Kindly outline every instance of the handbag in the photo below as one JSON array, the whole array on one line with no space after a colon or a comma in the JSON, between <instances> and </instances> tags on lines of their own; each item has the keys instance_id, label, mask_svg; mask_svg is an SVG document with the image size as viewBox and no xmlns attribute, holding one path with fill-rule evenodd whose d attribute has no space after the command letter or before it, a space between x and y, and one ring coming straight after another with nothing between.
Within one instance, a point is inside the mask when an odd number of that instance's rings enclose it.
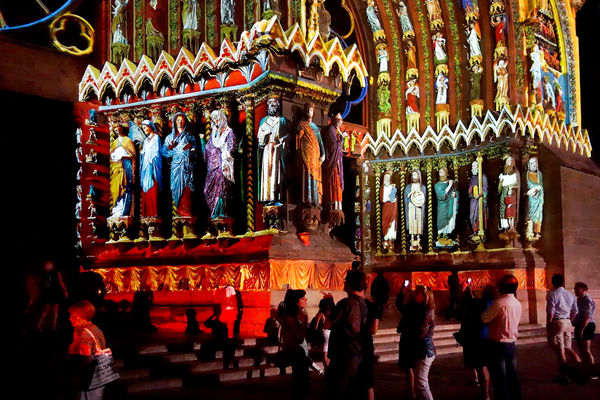
<instances>
[{"instance_id":1,"label":"handbag","mask_svg":"<svg viewBox=\"0 0 600 400\"><path fill-rule=\"evenodd\" d=\"M465 335L463 331L461 330L459 330L455 332L454 331L453 336L459 345L463 346L465 342Z\"/></svg>"},{"instance_id":2,"label":"handbag","mask_svg":"<svg viewBox=\"0 0 600 400\"><path fill-rule=\"evenodd\" d=\"M95 342L95 345L97 350L93 356L93 361L94 369L91 381L88 387L88 390L92 390L98 388L116 380L119 379L120 376L114 365L114 361L111 349L110 348L102 349L101 348L97 340L91 331L86 328L85 330L91 335Z\"/></svg>"}]
</instances>

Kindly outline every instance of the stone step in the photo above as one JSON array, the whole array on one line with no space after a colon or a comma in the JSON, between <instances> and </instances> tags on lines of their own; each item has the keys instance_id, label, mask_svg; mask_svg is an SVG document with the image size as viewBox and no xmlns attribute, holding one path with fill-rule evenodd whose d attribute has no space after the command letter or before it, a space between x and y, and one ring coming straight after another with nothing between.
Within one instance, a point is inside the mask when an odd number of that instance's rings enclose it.
<instances>
[{"instance_id":1,"label":"stone step","mask_svg":"<svg viewBox=\"0 0 600 400\"><path fill-rule=\"evenodd\" d=\"M179 388L183 388L183 379L179 378L170 378L166 379L155 379L143 381L132 383L127 384L127 393L139 393L159 390Z\"/></svg>"},{"instance_id":2,"label":"stone step","mask_svg":"<svg viewBox=\"0 0 600 400\"><path fill-rule=\"evenodd\" d=\"M374 345L374 353L377 354L384 353L388 351L394 350L398 353L398 346L399 346L398 342L391 342L387 343L379 343Z\"/></svg>"},{"instance_id":3,"label":"stone step","mask_svg":"<svg viewBox=\"0 0 600 400\"><path fill-rule=\"evenodd\" d=\"M386 363L397 362L398 358L398 351L397 347L394 349L383 349L380 351L376 346L375 352L377 363ZM441 342L437 340L434 340L437 355L449 354L453 354L462 352L462 347L455 342L453 343L448 343L445 341ZM547 339L544 328L543 334L533 334L521 336L521 333L516 345L520 345L546 342Z\"/></svg>"},{"instance_id":4,"label":"stone step","mask_svg":"<svg viewBox=\"0 0 600 400\"><path fill-rule=\"evenodd\" d=\"M137 354L131 355L132 359L116 359L115 362L121 376L119 383L130 393L179 388L188 385L236 381L279 375L281 370L266 361L266 355L275 353L279 350L278 346L261 346L256 339L245 339L235 351L235 368L225 369L223 365L223 351L217 351L214 360L204 361L198 358L198 352L201 348L201 343L196 343L178 346L159 344L143 346L138 349ZM398 358L398 344L400 337L395 328L380 329L373 339L377 363L396 363ZM434 333L434 341L438 355L457 353L462 352L462 348L456 342L452 334L460 328L460 324L441 324L436 326ZM541 324L524 324L519 327L519 344L537 343L546 341L546 330ZM318 368L323 368L322 362L317 361ZM286 373L291 374L291 367L287 367Z\"/></svg>"}]
</instances>

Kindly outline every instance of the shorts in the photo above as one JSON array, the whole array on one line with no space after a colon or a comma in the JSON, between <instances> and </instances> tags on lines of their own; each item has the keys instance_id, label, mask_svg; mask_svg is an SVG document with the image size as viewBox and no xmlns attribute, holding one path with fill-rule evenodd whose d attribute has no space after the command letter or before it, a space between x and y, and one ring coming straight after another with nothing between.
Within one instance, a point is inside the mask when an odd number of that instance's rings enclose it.
<instances>
[{"instance_id":1,"label":"shorts","mask_svg":"<svg viewBox=\"0 0 600 400\"><path fill-rule=\"evenodd\" d=\"M373 371L374 363L374 357L372 353L364 356L360 363L358 367L357 376L358 387L361 389L369 389L374 387Z\"/></svg>"},{"instance_id":2,"label":"shorts","mask_svg":"<svg viewBox=\"0 0 600 400\"><path fill-rule=\"evenodd\" d=\"M593 340L595 331L595 327L596 327L594 322L589 322L586 326L581 333L581 335L579 335L576 329L575 340L579 341L586 340Z\"/></svg>"},{"instance_id":3,"label":"shorts","mask_svg":"<svg viewBox=\"0 0 600 400\"><path fill-rule=\"evenodd\" d=\"M570 349L572 344L572 334L573 328L570 319L558 319L550 322L548 326L548 342L550 346L556 349Z\"/></svg>"}]
</instances>

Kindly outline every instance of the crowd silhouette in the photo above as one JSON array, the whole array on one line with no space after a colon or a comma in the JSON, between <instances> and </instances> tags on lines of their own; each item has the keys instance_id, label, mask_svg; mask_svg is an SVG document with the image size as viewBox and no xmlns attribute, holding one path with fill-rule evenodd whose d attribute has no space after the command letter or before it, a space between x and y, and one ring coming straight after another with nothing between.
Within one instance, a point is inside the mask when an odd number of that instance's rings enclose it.
<instances>
[{"instance_id":1,"label":"crowd silhouette","mask_svg":"<svg viewBox=\"0 0 600 400\"><path fill-rule=\"evenodd\" d=\"M270 311L264 323L264 337L258 338L254 356L256 365L266 362L279 367L282 376L291 367L290 398L300 400L318 397L325 399L376 399L373 369L376 362L373 340L390 298L390 286L383 274L378 274L371 287L369 300L366 275L359 267L347 271L344 283L345 297L336 302L331 293L324 293L312 318L307 315L307 291L288 289L283 301ZM90 362L90 338L83 330L91 331L101 347L116 343L124 333L156 334L158 327L152 323L153 291L143 286L133 296L132 302L125 299L116 302L105 298L106 290L100 276L92 272L80 273L75 282L68 282L52 260L44 260L24 278L27 297L24 302L18 347L22 354L18 368L40 378L41 386L27 388L49 399L87 398L102 399L104 390L86 391L81 385L81 373ZM517 364L517 341L522 308L516 297L518 282L513 275L505 275L494 285L487 285L480 291L473 290L470 280L461 281L455 273L449 279L451 302L444 316L461 324L454 336L463 349L463 366L473 372L473 385L478 385L482 399L520 399L522 395ZM558 357L557 375L552 381L558 384L585 384L599 375L591 349L595 330L594 314L595 305L584 282L576 282L573 293L564 288L564 276L552 276L553 289L547 295L548 343ZM406 376L407 397L411 399L434 399L429 383L429 372L435 362L436 350L433 335L436 322L436 310L433 291L425 285L412 285L406 281L395 298L395 305L400 315L397 331L400 335L398 361ZM216 360L218 351L222 352L223 369L239 368L236 350L241 344L240 329L243 313L241 292L227 284L208 318L199 320L196 308L188 308L185 313L185 336L202 342L198 355L199 360ZM312 391L312 372L323 375L323 392L317 395ZM264 352L267 347L276 347L277 351ZM574 340L580 353L571 345ZM39 359L33 365L28 359Z\"/></svg>"}]
</instances>

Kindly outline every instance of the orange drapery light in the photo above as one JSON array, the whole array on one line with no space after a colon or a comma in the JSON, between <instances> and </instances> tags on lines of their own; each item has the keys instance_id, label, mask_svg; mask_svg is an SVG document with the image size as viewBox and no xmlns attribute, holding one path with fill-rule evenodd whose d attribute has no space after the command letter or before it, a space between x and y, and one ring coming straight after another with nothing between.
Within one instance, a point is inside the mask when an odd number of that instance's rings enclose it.
<instances>
[{"instance_id":1,"label":"orange drapery light","mask_svg":"<svg viewBox=\"0 0 600 400\"><path fill-rule=\"evenodd\" d=\"M271 269L270 278L270 285L272 290L281 290L285 284L289 284L289 288L296 289L305 289L310 288L315 289L342 290L346 271L351 268L351 262L343 262L335 263L319 262L308 260L270 260Z\"/></svg>"}]
</instances>

